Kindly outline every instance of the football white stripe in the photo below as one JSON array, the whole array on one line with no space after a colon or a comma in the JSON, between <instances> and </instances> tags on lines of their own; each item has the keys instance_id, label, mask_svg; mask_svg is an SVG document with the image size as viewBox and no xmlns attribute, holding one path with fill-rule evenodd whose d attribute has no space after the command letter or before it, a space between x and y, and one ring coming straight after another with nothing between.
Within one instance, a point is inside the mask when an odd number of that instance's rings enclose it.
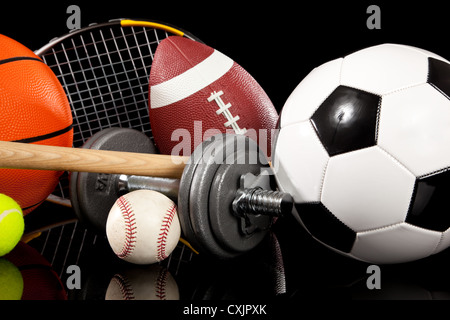
<instances>
[{"instance_id":1,"label":"football white stripe","mask_svg":"<svg viewBox=\"0 0 450 320\"><path fill-rule=\"evenodd\" d=\"M159 108L179 101L195 93L209 85L221 77L233 67L233 60L216 50L212 54L203 61L181 74L160 84L156 85L150 87L150 107L153 109Z\"/></svg>"}]
</instances>

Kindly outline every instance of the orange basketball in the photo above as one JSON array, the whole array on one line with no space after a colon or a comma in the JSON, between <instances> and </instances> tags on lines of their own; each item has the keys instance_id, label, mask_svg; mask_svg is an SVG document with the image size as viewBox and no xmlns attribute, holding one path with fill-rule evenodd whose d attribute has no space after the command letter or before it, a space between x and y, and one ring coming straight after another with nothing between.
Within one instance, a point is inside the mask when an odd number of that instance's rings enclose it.
<instances>
[{"instance_id":1,"label":"orange basketball","mask_svg":"<svg viewBox=\"0 0 450 320\"><path fill-rule=\"evenodd\" d=\"M57 78L48 66L28 48L6 36L0 35L0 140L57 146L71 147L73 138L71 109L64 91ZM0 192L5 194L16 200L21 207L25 215L29 213L42 203L54 190L62 172L48 171L0 169Z\"/></svg>"}]
</instances>

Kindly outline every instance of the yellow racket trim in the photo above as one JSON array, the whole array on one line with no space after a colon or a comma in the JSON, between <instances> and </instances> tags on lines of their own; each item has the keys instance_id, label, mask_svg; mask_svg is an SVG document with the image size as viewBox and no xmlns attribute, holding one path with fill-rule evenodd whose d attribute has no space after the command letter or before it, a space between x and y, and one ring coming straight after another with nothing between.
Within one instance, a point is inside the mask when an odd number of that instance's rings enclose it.
<instances>
[{"instance_id":1,"label":"yellow racket trim","mask_svg":"<svg viewBox=\"0 0 450 320\"><path fill-rule=\"evenodd\" d=\"M172 33L179 36L184 36L184 32L181 31L172 27L158 23L146 21L126 20L122 20L121 22L121 26L124 27L134 27L132 26L139 27L148 27L152 28L159 29Z\"/></svg>"},{"instance_id":2,"label":"yellow racket trim","mask_svg":"<svg viewBox=\"0 0 450 320\"><path fill-rule=\"evenodd\" d=\"M23 235L21 239L22 242L27 243L34 239L39 237L43 233L39 232L33 232L35 233L25 234Z\"/></svg>"},{"instance_id":3,"label":"yellow racket trim","mask_svg":"<svg viewBox=\"0 0 450 320\"><path fill-rule=\"evenodd\" d=\"M179 241L185 245L192 251L196 254L199 254L199 252L194 249L189 242L182 238L180 238Z\"/></svg>"}]
</instances>

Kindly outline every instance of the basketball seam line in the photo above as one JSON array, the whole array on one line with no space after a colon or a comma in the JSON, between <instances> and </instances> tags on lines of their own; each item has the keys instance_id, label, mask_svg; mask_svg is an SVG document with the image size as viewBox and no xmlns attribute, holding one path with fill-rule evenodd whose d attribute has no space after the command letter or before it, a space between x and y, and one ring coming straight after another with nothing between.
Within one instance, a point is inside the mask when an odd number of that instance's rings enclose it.
<instances>
[{"instance_id":1,"label":"basketball seam line","mask_svg":"<svg viewBox=\"0 0 450 320\"><path fill-rule=\"evenodd\" d=\"M161 261L167 258L166 251L166 243L169 231L170 228L176 212L176 207L175 205L171 205L166 212L166 213L162 221L162 224L160 230L159 236L157 240L157 258L160 262Z\"/></svg>"},{"instance_id":2,"label":"basketball seam line","mask_svg":"<svg viewBox=\"0 0 450 320\"><path fill-rule=\"evenodd\" d=\"M33 61L37 61L43 63L42 59L31 57L22 56L24 57L18 57L10 58L2 60L0 60L0 65L5 64L11 62L22 61L26 60Z\"/></svg>"},{"instance_id":3,"label":"basketball seam line","mask_svg":"<svg viewBox=\"0 0 450 320\"><path fill-rule=\"evenodd\" d=\"M26 143L30 143L37 142L53 138L68 132L73 129L73 124L70 124L69 126L60 130L56 131L43 135L30 138L27 138L13 141L11 142Z\"/></svg>"},{"instance_id":4,"label":"basketball seam line","mask_svg":"<svg viewBox=\"0 0 450 320\"><path fill-rule=\"evenodd\" d=\"M42 204L46 199L46 198L32 205L22 208L22 211L25 211L38 206Z\"/></svg>"}]
</instances>

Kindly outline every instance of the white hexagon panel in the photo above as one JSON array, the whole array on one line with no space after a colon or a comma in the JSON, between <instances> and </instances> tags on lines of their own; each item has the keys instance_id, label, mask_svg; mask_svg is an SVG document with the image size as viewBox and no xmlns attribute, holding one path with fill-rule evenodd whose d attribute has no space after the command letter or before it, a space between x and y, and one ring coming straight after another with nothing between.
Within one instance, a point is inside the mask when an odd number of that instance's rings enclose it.
<instances>
[{"instance_id":1,"label":"white hexagon panel","mask_svg":"<svg viewBox=\"0 0 450 320\"><path fill-rule=\"evenodd\" d=\"M309 120L312 115L323 102L340 84L340 72L341 70L342 58L326 63L320 67L313 70L310 73L297 87L292 93L286 102L280 117L280 121L284 127L291 124Z\"/></svg>"},{"instance_id":2,"label":"white hexagon panel","mask_svg":"<svg viewBox=\"0 0 450 320\"><path fill-rule=\"evenodd\" d=\"M360 232L384 227L405 221L411 200L415 183L415 176L413 175L388 154L376 146L340 155L331 158L327 168L323 188L321 202L343 223L356 232Z\"/></svg>"},{"instance_id":3,"label":"white hexagon panel","mask_svg":"<svg viewBox=\"0 0 450 320\"><path fill-rule=\"evenodd\" d=\"M350 254L361 260L377 264L394 263L399 263L423 258L435 253L435 249L440 242L441 237L441 233L413 226L406 223L400 223L394 225L379 229L358 233L353 247Z\"/></svg>"},{"instance_id":4,"label":"white hexagon panel","mask_svg":"<svg viewBox=\"0 0 450 320\"><path fill-rule=\"evenodd\" d=\"M382 101L379 124L378 145L395 157L418 177L430 174L450 166L450 100L430 85L424 84L383 96Z\"/></svg>"},{"instance_id":5,"label":"white hexagon panel","mask_svg":"<svg viewBox=\"0 0 450 320\"><path fill-rule=\"evenodd\" d=\"M292 191L292 195L295 201L299 203L320 201L320 197L324 173L329 157L323 146L317 136L312 125L308 120L300 123L294 124L286 127L279 133L276 151L273 156L273 162L277 170L277 176L281 179L286 182L283 187ZM297 143L291 144L291 137L295 137ZM290 179L290 177L296 177L296 179Z\"/></svg>"},{"instance_id":6,"label":"white hexagon panel","mask_svg":"<svg viewBox=\"0 0 450 320\"><path fill-rule=\"evenodd\" d=\"M358 51L344 58L341 76L341 84L347 86L353 87L379 95L387 94L391 92L420 84L427 83L428 63L425 53L408 46L393 44L385 44Z\"/></svg>"}]
</instances>

